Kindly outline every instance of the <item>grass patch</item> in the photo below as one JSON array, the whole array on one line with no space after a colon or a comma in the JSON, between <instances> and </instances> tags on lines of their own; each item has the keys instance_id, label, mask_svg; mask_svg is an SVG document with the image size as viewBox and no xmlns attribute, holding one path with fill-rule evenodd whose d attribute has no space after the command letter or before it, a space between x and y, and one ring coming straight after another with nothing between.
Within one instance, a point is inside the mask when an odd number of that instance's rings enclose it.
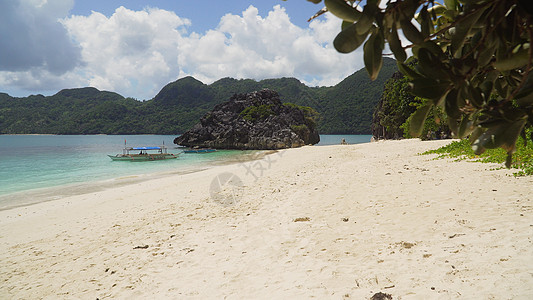
<instances>
[{"instance_id":1,"label":"grass patch","mask_svg":"<svg viewBox=\"0 0 533 300\"><path fill-rule=\"evenodd\" d=\"M437 154L439 158L454 158L457 160L472 160L477 162L490 163L504 163L508 154L502 148L494 149L489 149L480 155L475 155L468 140L463 140L459 141L456 141L435 150L430 150L421 154ZM533 142L529 140L526 146L523 139L519 138L517 142L517 149L513 156L512 168L519 170L513 174L516 176L520 176L533 175Z\"/></svg>"}]
</instances>

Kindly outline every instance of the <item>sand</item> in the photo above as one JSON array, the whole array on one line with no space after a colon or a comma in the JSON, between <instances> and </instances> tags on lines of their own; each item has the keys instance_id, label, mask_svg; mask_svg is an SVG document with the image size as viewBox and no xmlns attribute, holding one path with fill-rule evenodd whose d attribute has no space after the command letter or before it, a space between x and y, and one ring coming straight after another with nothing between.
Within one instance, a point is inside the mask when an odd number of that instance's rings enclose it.
<instances>
[{"instance_id":1,"label":"sand","mask_svg":"<svg viewBox=\"0 0 533 300\"><path fill-rule=\"evenodd\" d=\"M415 139L343 146L311 146L278 152L256 161L215 167L195 173L171 176L0 212L0 299L125 299L140 298L163 299L308 299L368 299L377 292L389 293L395 299L533 299L533 177L514 178L510 170L498 169L501 165L451 161L417 153L443 145L449 141L421 142Z\"/></svg>"}]
</instances>

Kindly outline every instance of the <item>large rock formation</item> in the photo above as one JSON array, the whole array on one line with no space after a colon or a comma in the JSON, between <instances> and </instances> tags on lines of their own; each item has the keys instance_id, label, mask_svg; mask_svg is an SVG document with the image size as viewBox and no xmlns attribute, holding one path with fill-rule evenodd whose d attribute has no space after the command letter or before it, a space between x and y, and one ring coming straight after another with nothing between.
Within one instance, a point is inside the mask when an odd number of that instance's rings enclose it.
<instances>
[{"instance_id":1,"label":"large rock formation","mask_svg":"<svg viewBox=\"0 0 533 300\"><path fill-rule=\"evenodd\" d=\"M312 109L304 108L289 104L284 104L280 101L279 96L275 91L265 89L260 91L244 94L236 94L227 101L216 106L212 111L201 118L200 122L191 129L175 139L174 144L190 147L208 147L222 149L282 149L318 143L320 139L317 131Z\"/></svg>"}]
</instances>

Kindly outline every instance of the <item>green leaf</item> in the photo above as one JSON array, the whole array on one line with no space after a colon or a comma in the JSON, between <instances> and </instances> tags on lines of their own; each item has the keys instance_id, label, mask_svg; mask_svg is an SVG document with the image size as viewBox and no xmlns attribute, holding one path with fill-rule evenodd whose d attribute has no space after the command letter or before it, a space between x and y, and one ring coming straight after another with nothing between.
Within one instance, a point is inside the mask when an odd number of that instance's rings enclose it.
<instances>
[{"instance_id":1,"label":"green leaf","mask_svg":"<svg viewBox=\"0 0 533 300\"><path fill-rule=\"evenodd\" d=\"M417 109L417 111L411 116L410 127L410 135L414 137L417 137L421 135L423 128L424 123L433 105L431 104L427 104Z\"/></svg>"},{"instance_id":2,"label":"green leaf","mask_svg":"<svg viewBox=\"0 0 533 300\"><path fill-rule=\"evenodd\" d=\"M458 138L462 139L470 134L476 128L473 123L469 118L468 116L463 116L463 119L462 119L458 129Z\"/></svg>"},{"instance_id":3,"label":"green leaf","mask_svg":"<svg viewBox=\"0 0 533 300\"><path fill-rule=\"evenodd\" d=\"M484 97L484 101L488 102L492 93L493 87L493 83L490 81L486 80L481 83L480 88L482 92Z\"/></svg>"},{"instance_id":4,"label":"green leaf","mask_svg":"<svg viewBox=\"0 0 533 300\"><path fill-rule=\"evenodd\" d=\"M384 39L381 30L376 30L370 37L367 41L364 46L364 59L365 67L369 74L371 80L375 80L377 77L382 66L383 61L382 57L382 53L384 46Z\"/></svg>"},{"instance_id":5,"label":"green leaf","mask_svg":"<svg viewBox=\"0 0 533 300\"><path fill-rule=\"evenodd\" d=\"M433 22L432 22L426 6L423 6L418 16L417 20L421 26L421 33L425 39L426 38L429 37L433 30Z\"/></svg>"},{"instance_id":6,"label":"green leaf","mask_svg":"<svg viewBox=\"0 0 533 300\"><path fill-rule=\"evenodd\" d=\"M455 139L457 137L459 129L458 120L458 119L450 117L448 117L447 120L448 126L450 129Z\"/></svg>"},{"instance_id":7,"label":"green leaf","mask_svg":"<svg viewBox=\"0 0 533 300\"><path fill-rule=\"evenodd\" d=\"M532 93L528 95L516 100L516 103L520 106L528 106L533 105L533 93Z\"/></svg>"},{"instance_id":8,"label":"green leaf","mask_svg":"<svg viewBox=\"0 0 533 300\"><path fill-rule=\"evenodd\" d=\"M365 6L363 10L362 14L358 22L358 26L356 30L357 34L364 34L368 32L372 27L373 23L376 18L376 13L378 9L378 1L373 0L369 0Z\"/></svg>"},{"instance_id":9,"label":"green leaf","mask_svg":"<svg viewBox=\"0 0 533 300\"><path fill-rule=\"evenodd\" d=\"M317 4L321 2L321 0L307 0L310 2Z\"/></svg>"},{"instance_id":10,"label":"green leaf","mask_svg":"<svg viewBox=\"0 0 533 300\"><path fill-rule=\"evenodd\" d=\"M506 168L510 168L512 164L512 153L508 153L507 157L506 158L506 163L505 161Z\"/></svg>"},{"instance_id":11,"label":"green leaf","mask_svg":"<svg viewBox=\"0 0 533 300\"><path fill-rule=\"evenodd\" d=\"M397 61L402 62L403 62L407 59L407 55L404 49L403 48L397 32L396 26L393 24L392 28L387 40L388 40L390 48L394 55Z\"/></svg>"},{"instance_id":12,"label":"green leaf","mask_svg":"<svg viewBox=\"0 0 533 300\"><path fill-rule=\"evenodd\" d=\"M479 66L484 66L488 64L492 59L494 56L494 52L495 54L496 47L495 47L491 45L484 45L483 44L482 49L479 53L477 61Z\"/></svg>"},{"instance_id":13,"label":"green leaf","mask_svg":"<svg viewBox=\"0 0 533 300\"><path fill-rule=\"evenodd\" d=\"M530 72L527 77L523 85L520 89L516 95L516 98L523 98L533 93L533 72Z\"/></svg>"},{"instance_id":14,"label":"green leaf","mask_svg":"<svg viewBox=\"0 0 533 300\"><path fill-rule=\"evenodd\" d=\"M472 145L479 137L480 137L483 132L483 129L481 127L477 126L473 131L470 136L469 140Z\"/></svg>"},{"instance_id":15,"label":"green leaf","mask_svg":"<svg viewBox=\"0 0 533 300\"><path fill-rule=\"evenodd\" d=\"M495 137L501 133L504 129L503 127L504 125L500 122L488 129L477 138L472 145L472 148L475 154L478 155L482 154L487 149L491 149L499 147L501 144L497 144Z\"/></svg>"},{"instance_id":16,"label":"green leaf","mask_svg":"<svg viewBox=\"0 0 533 300\"><path fill-rule=\"evenodd\" d=\"M456 120L460 118L461 114L461 113L459 109L457 100L458 98L458 93L456 89L452 89L447 95L445 101L445 111L448 116Z\"/></svg>"},{"instance_id":17,"label":"green leaf","mask_svg":"<svg viewBox=\"0 0 533 300\"><path fill-rule=\"evenodd\" d=\"M512 153L515 151L516 147L516 142L525 125L528 121L526 119L522 119L513 123L506 128L504 133L503 134L502 139L503 137L503 143L502 148L504 148L508 153Z\"/></svg>"},{"instance_id":18,"label":"green leaf","mask_svg":"<svg viewBox=\"0 0 533 300\"><path fill-rule=\"evenodd\" d=\"M528 63L529 59L529 49L522 49L515 54L510 55L502 59L496 60L493 65L497 70L502 71L506 71L522 67Z\"/></svg>"},{"instance_id":19,"label":"green leaf","mask_svg":"<svg viewBox=\"0 0 533 300\"><path fill-rule=\"evenodd\" d=\"M506 98L508 95L509 91L509 87L504 77L495 80L494 87L499 95L503 98Z\"/></svg>"},{"instance_id":20,"label":"green leaf","mask_svg":"<svg viewBox=\"0 0 533 300\"><path fill-rule=\"evenodd\" d=\"M471 85L468 85L468 92L469 96L468 98L473 106L477 108L481 108L484 102L484 100L481 94L481 89L479 88L475 88Z\"/></svg>"},{"instance_id":21,"label":"green leaf","mask_svg":"<svg viewBox=\"0 0 533 300\"><path fill-rule=\"evenodd\" d=\"M401 16L412 18L412 16L414 16L416 12L419 8L421 1L413 0L404 0L400 1L396 1L397 7L396 4L394 10L398 10L398 15L403 15ZM393 1L388 1L389 3ZM381 1L384 2L386 1Z\"/></svg>"},{"instance_id":22,"label":"green leaf","mask_svg":"<svg viewBox=\"0 0 533 300\"><path fill-rule=\"evenodd\" d=\"M444 96L446 92L450 86L450 82L444 81L445 82L440 82L433 79L423 77L421 78L416 78L411 81L410 85L412 88L412 93L417 96L428 99L437 100Z\"/></svg>"},{"instance_id":23,"label":"green leaf","mask_svg":"<svg viewBox=\"0 0 533 300\"><path fill-rule=\"evenodd\" d=\"M446 81L450 79L450 75L446 72L447 68L442 62L442 61L432 54L428 49L424 48L419 48L417 56L419 60L419 64L417 68L418 71L428 77L440 80L444 80Z\"/></svg>"},{"instance_id":24,"label":"green leaf","mask_svg":"<svg viewBox=\"0 0 533 300\"><path fill-rule=\"evenodd\" d=\"M442 58L444 57L444 53L443 53L441 48L433 41L425 41L425 42L419 45L419 47L424 48L428 50L436 57L441 61L440 58Z\"/></svg>"},{"instance_id":25,"label":"green leaf","mask_svg":"<svg viewBox=\"0 0 533 300\"><path fill-rule=\"evenodd\" d=\"M526 122L525 118L512 123L506 122L496 122L489 128L473 143L472 147L475 153L479 155L485 151L485 149L492 149L500 147L504 148L508 153L512 153L515 149L516 141Z\"/></svg>"},{"instance_id":26,"label":"green leaf","mask_svg":"<svg viewBox=\"0 0 533 300\"><path fill-rule=\"evenodd\" d=\"M472 27L478 20L485 10L485 8L480 8L473 10L473 12L466 12L470 14L463 17L459 15L459 19L456 24L454 33L451 38L451 48L452 54L456 58L460 58L462 51L458 51L463 47L468 34Z\"/></svg>"},{"instance_id":27,"label":"green leaf","mask_svg":"<svg viewBox=\"0 0 533 300\"><path fill-rule=\"evenodd\" d=\"M338 34L334 40L333 44L336 50L341 53L349 53L353 51L359 47L365 40L368 35L368 33L362 35L356 34L357 23L353 23L353 24L349 26L343 30Z\"/></svg>"},{"instance_id":28,"label":"green leaf","mask_svg":"<svg viewBox=\"0 0 533 300\"><path fill-rule=\"evenodd\" d=\"M401 73L408 77L410 80L417 78L423 78L423 76L415 71L405 64L401 62L397 62L398 67Z\"/></svg>"},{"instance_id":29,"label":"green leaf","mask_svg":"<svg viewBox=\"0 0 533 300\"><path fill-rule=\"evenodd\" d=\"M450 10L456 10L457 2L456 0L444 0L444 3L447 9Z\"/></svg>"},{"instance_id":30,"label":"green leaf","mask_svg":"<svg viewBox=\"0 0 533 300\"><path fill-rule=\"evenodd\" d=\"M416 27L412 24L410 19L408 20L404 19L400 21L400 23L401 27L404 34L408 40L415 44L422 44L424 41L424 37Z\"/></svg>"},{"instance_id":31,"label":"green leaf","mask_svg":"<svg viewBox=\"0 0 533 300\"><path fill-rule=\"evenodd\" d=\"M353 7L343 0L324 0L324 2L329 12L330 12L337 17L345 21L353 23L358 21L362 14L360 11Z\"/></svg>"},{"instance_id":32,"label":"green leaf","mask_svg":"<svg viewBox=\"0 0 533 300\"><path fill-rule=\"evenodd\" d=\"M344 30L353 24L353 22L351 22L343 21L341 25L341 31Z\"/></svg>"}]
</instances>

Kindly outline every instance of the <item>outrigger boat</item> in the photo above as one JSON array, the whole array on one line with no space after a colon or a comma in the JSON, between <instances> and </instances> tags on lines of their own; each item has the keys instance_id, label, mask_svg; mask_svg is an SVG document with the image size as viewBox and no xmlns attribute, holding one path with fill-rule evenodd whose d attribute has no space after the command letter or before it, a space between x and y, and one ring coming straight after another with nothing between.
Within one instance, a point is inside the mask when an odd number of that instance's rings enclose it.
<instances>
[{"instance_id":1,"label":"outrigger boat","mask_svg":"<svg viewBox=\"0 0 533 300\"><path fill-rule=\"evenodd\" d=\"M167 147L163 146L154 146L152 147L125 147L122 154L118 154L114 156L112 155L107 155L114 161L152 161L157 160L174 159L178 156L171 153L167 153ZM137 154L130 154L130 151L141 151ZM147 151L158 151L153 154Z\"/></svg>"}]
</instances>

